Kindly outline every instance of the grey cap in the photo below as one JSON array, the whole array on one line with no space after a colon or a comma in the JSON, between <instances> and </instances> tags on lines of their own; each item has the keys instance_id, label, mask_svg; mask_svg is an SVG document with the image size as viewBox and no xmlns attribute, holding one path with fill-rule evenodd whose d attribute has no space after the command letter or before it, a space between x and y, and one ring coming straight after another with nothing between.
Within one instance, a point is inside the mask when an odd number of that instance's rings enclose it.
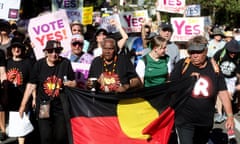
<instances>
[{"instance_id":1,"label":"grey cap","mask_svg":"<svg viewBox=\"0 0 240 144\"><path fill-rule=\"evenodd\" d=\"M188 47L188 51L201 51L205 50L207 46L205 45L207 44L192 44Z\"/></svg>"}]
</instances>

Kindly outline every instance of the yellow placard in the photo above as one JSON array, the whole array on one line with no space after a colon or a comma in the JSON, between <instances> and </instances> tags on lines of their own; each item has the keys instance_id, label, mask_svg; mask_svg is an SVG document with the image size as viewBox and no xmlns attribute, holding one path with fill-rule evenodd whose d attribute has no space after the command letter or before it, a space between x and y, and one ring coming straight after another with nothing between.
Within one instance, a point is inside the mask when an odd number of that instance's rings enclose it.
<instances>
[{"instance_id":1,"label":"yellow placard","mask_svg":"<svg viewBox=\"0 0 240 144\"><path fill-rule=\"evenodd\" d=\"M92 24L93 16L93 7L83 7L82 16L82 23L83 25Z\"/></svg>"}]
</instances>

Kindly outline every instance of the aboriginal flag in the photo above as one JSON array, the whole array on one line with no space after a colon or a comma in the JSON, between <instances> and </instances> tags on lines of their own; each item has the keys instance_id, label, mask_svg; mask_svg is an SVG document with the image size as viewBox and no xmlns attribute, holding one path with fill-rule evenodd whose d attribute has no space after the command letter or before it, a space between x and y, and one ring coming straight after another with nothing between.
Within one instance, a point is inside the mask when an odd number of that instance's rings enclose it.
<instances>
[{"instance_id":1,"label":"aboriginal flag","mask_svg":"<svg viewBox=\"0 0 240 144\"><path fill-rule=\"evenodd\" d=\"M195 80L194 78L189 78L176 82L172 82L153 87L143 88L137 90L124 93L93 93L75 88L66 88L65 93L69 100L70 117L71 133L72 131L73 144L146 144L150 143L159 144L167 144L174 122L174 113L176 108L179 108L190 94Z\"/></svg>"}]
</instances>

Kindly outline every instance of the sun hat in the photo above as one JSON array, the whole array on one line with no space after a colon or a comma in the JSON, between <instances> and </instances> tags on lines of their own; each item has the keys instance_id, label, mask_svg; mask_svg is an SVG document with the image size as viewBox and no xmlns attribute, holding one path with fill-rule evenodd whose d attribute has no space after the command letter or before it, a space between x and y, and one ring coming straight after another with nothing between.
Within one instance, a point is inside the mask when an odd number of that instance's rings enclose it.
<instances>
[{"instance_id":1,"label":"sun hat","mask_svg":"<svg viewBox=\"0 0 240 144\"><path fill-rule=\"evenodd\" d=\"M48 40L46 44L46 47L42 50L44 51L50 49L61 49L62 51L63 47L61 47L61 43L59 41L53 40Z\"/></svg>"},{"instance_id":2,"label":"sun hat","mask_svg":"<svg viewBox=\"0 0 240 144\"><path fill-rule=\"evenodd\" d=\"M234 31L228 31L224 32L225 37L234 37L233 32Z\"/></svg>"},{"instance_id":3,"label":"sun hat","mask_svg":"<svg viewBox=\"0 0 240 144\"><path fill-rule=\"evenodd\" d=\"M14 37L13 37L11 41L10 49L11 48L16 47L16 46L22 49L25 49L25 45L23 43L20 38Z\"/></svg>"},{"instance_id":4,"label":"sun hat","mask_svg":"<svg viewBox=\"0 0 240 144\"><path fill-rule=\"evenodd\" d=\"M223 37L224 37L224 34L221 29L217 28L214 28L213 31L212 35L214 36L219 35Z\"/></svg>"},{"instance_id":5,"label":"sun hat","mask_svg":"<svg viewBox=\"0 0 240 144\"><path fill-rule=\"evenodd\" d=\"M84 37L80 34L76 34L72 35L72 38L71 43L73 43L78 42L83 43L84 39Z\"/></svg>"}]
</instances>

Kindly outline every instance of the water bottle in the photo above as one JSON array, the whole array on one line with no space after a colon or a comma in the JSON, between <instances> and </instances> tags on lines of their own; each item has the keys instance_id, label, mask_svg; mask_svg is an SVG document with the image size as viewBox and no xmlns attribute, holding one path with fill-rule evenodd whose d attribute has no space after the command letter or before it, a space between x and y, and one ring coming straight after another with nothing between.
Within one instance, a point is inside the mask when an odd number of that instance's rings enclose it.
<instances>
[{"instance_id":1,"label":"water bottle","mask_svg":"<svg viewBox=\"0 0 240 144\"><path fill-rule=\"evenodd\" d=\"M237 144L236 136L235 133L234 129L230 129L227 131L228 137L228 143L231 144Z\"/></svg>"},{"instance_id":2,"label":"water bottle","mask_svg":"<svg viewBox=\"0 0 240 144\"><path fill-rule=\"evenodd\" d=\"M63 82L67 82L68 80L66 75L64 75L63 78Z\"/></svg>"}]
</instances>

